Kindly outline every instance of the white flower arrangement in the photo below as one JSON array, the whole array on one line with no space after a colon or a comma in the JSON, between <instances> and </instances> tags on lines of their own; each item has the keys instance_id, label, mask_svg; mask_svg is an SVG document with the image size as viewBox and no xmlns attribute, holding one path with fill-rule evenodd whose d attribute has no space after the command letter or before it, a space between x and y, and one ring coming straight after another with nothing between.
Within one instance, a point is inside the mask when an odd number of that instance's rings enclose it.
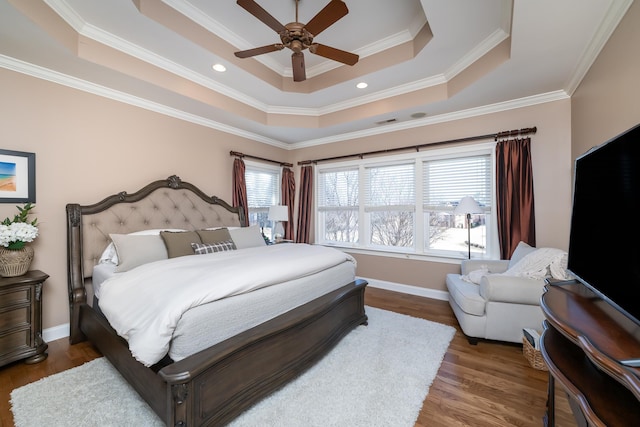
<instances>
[{"instance_id":1,"label":"white flower arrangement","mask_svg":"<svg viewBox=\"0 0 640 427\"><path fill-rule=\"evenodd\" d=\"M31 222L27 221L27 217L31 211L35 206L28 202L23 208L17 207L20 213L15 215L13 219L7 218L0 224L0 245L9 249L14 250L22 249L26 243L32 242L38 236L37 219L35 219Z\"/></svg>"}]
</instances>

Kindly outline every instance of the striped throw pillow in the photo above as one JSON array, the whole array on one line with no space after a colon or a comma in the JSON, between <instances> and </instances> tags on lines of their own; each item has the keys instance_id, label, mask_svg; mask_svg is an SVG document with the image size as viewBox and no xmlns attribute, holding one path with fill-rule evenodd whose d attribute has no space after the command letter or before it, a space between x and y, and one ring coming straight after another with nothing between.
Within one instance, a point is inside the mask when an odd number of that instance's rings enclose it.
<instances>
[{"instance_id":1,"label":"striped throw pillow","mask_svg":"<svg viewBox=\"0 0 640 427\"><path fill-rule=\"evenodd\" d=\"M193 249L195 254L203 254L220 252L225 251L236 250L236 246L232 240L228 240L215 243L190 243Z\"/></svg>"}]
</instances>

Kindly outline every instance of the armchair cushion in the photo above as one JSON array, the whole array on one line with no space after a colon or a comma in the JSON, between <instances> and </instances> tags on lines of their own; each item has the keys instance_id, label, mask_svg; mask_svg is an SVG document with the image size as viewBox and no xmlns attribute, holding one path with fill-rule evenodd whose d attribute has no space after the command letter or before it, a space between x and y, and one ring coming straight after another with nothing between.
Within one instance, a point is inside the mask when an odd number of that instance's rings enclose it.
<instances>
[{"instance_id":1,"label":"armchair cushion","mask_svg":"<svg viewBox=\"0 0 640 427\"><path fill-rule=\"evenodd\" d=\"M446 280L449 293L449 299L457 302L460 307L464 312L474 316L484 316L485 313L486 301L480 294L478 290L478 285L462 280L461 276L456 274L448 274Z\"/></svg>"},{"instance_id":2,"label":"armchair cushion","mask_svg":"<svg viewBox=\"0 0 640 427\"><path fill-rule=\"evenodd\" d=\"M520 304L538 305L545 286L545 280L524 277L501 275L503 274L495 274L483 277L479 287L479 294L487 301Z\"/></svg>"}]
</instances>

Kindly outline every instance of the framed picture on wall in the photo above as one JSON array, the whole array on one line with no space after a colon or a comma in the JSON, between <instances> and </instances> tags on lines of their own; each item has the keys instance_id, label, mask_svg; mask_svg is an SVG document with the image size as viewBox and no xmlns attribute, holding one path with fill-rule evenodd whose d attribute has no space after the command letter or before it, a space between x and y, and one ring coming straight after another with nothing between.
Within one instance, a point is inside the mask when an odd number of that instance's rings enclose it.
<instances>
[{"instance_id":1,"label":"framed picture on wall","mask_svg":"<svg viewBox=\"0 0 640 427\"><path fill-rule=\"evenodd\" d=\"M35 153L24 152L0 149L0 203L35 203Z\"/></svg>"}]
</instances>

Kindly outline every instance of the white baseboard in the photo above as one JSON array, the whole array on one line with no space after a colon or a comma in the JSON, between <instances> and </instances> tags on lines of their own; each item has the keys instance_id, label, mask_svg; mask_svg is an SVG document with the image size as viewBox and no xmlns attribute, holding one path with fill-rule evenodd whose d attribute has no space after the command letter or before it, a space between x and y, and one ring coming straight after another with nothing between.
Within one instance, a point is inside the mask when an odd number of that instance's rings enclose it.
<instances>
[{"instance_id":1,"label":"white baseboard","mask_svg":"<svg viewBox=\"0 0 640 427\"><path fill-rule=\"evenodd\" d=\"M69 337L70 333L70 327L69 323L64 324L45 329L43 331L43 338L45 342L48 342L63 338Z\"/></svg>"},{"instance_id":2,"label":"white baseboard","mask_svg":"<svg viewBox=\"0 0 640 427\"><path fill-rule=\"evenodd\" d=\"M420 287L398 283L363 277L358 277L364 280L366 280L371 287L383 289L398 292L439 300L448 301L449 297L448 292L444 291Z\"/></svg>"},{"instance_id":3,"label":"white baseboard","mask_svg":"<svg viewBox=\"0 0 640 427\"><path fill-rule=\"evenodd\" d=\"M368 282L368 286L423 297L440 300L448 301L448 292L409 285L404 284L373 279L362 277L358 277ZM63 338L69 337L70 333L70 327L69 323L64 324L45 329L43 331L43 338L45 342L48 342Z\"/></svg>"}]
</instances>

